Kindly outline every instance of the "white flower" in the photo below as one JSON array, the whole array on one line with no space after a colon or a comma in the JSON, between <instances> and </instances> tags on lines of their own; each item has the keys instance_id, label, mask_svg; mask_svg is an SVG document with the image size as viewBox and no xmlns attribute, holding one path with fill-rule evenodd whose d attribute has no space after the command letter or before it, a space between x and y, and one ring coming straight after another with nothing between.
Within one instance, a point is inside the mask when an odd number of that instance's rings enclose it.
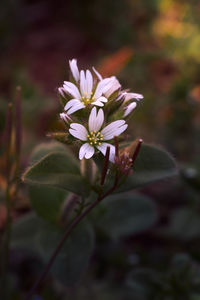
<instances>
[{"instance_id":1,"label":"white flower","mask_svg":"<svg viewBox=\"0 0 200 300\"><path fill-rule=\"evenodd\" d=\"M60 113L60 118L67 123L70 121L72 121L71 117L66 113Z\"/></svg>"},{"instance_id":2,"label":"white flower","mask_svg":"<svg viewBox=\"0 0 200 300\"><path fill-rule=\"evenodd\" d=\"M126 102L132 99L140 100L144 98L142 94L135 93L123 92L122 95L124 98L124 102Z\"/></svg>"},{"instance_id":3,"label":"white flower","mask_svg":"<svg viewBox=\"0 0 200 300\"><path fill-rule=\"evenodd\" d=\"M113 76L109 78L110 80L110 88L103 94L108 98L115 92L121 88L121 85L118 80L115 76Z\"/></svg>"},{"instance_id":4,"label":"white flower","mask_svg":"<svg viewBox=\"0 0 200 300\"><path fill-rule=\"evenodd\" d=\"M124 109L124 112L123 117L124 117L128 116L137 105L137 103L136 102L132 102L128 104L129 101L133 99L139 100L144 98L143 95L136 93L131 93L124 91L126 92L122 92L119 96L117 100L117 101L119 100L123 100L123 104L121 105L126 106L122 109Z\"/></svg>"},{"instance_id":5,"label":"white flower","mask_svg":"<svg viewBox=\"0 0 200 300\"><path fill-rule=\"evenodd\" d=\"M77 66L77 60L75 59L71 59L73 60L69 60L69 64L71 71L72 74L76 82L78 82L80 78L80 75L79 70Z\"/></svg>"},{"instance_id":6,"label":"white flower","mask_svg":"<svg viewBox=\"0 0 200 300\"><path fill-rule=\"evenodd\" d=\"M99 81L103 80L103 78L99 72L93 67L94 68L92 68L96 75L99 80Z\"/></svg>"},{"instance_id":7,"label":"white flower","mask_svg":"<svg viewBox=\"0 0 200 300\"><path fill-rule=\"evenodd\" d=\"M136 102L131 102L131 103L127 105L124 109L124 112L123 117L124 117L128 116L137 105Z\"/></svg>"},{"instance_id":8,"label":"white flower","mask_svg":"<svg viewBox=\"0 0 200 300\"><path fill-rule=\"evenodd\" d=\"M101 128L103 124L104 120L104 113L102 109L99 109L98 114L95 106L91 111L89 118L88 126L87 130L83 125L76 123L72 123L69 130L70 134L76 138L80 140L85 142L81 147L79 151L79 158L81 161L84 157L87 159L91 158L95 152L95 150L99 150L105 156L107 147L110 147L110 158L109 156L110 161L114 162L115 151L115 147L104 141L110 140L114 138L114 136L118 136L126 130L128 126L124 120L118 120L111 123L102 129Z\"/></svg>"},{"instance_id":9,"label":"white flower","mask_svg":"<svg viewBox=\"0 0 200 300\"><path fill-rule=\"evenodd\" d=\"M59 94L63 97L65 97L64 89L62 87L58 88L58 90Z\"/></svg>"},{"instance_id":10,"label":"white flower","mask_svg":"<svg viewBox=\"0 0 200 300\"><path fill-rule=\"evenodd\" d=\"M109 98L113 93L121 88L121 85L116 77L114 76L103 79L99 72L93 67L93 71L94 71L98 79L101 81L106 79L109 84L109 88L107 90L104 94L106 98Z\"/></svg>"},{"instance_id":11,"label":"white flower","mask_svg":"<svg viewBox=\"0 0 200 300\"><path fill-rule=\"evenodd\" d=\"M111 80L105 79L104 79L97 84L98 85L94 84L94 81L91 73L88 69L85 73L82 69L80 75L80 91L76 85L68 81L65 81L63 87L64 92L72 96L74 98L67 102L64 109L68 112L66 113L71 114L76 111L86 107L89 104L99 106L101 107L108 101L106 97L102 95L107 92L110 88L112 84Z\"/></svg>"}]
</instances>

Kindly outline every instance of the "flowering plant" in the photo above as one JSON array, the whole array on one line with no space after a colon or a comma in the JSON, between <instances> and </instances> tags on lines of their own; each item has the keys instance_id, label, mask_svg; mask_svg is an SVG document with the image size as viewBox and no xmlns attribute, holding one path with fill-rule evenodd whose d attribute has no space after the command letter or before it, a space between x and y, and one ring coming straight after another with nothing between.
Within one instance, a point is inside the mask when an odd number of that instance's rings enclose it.
<instances>
[{"instance_id":1,"label":"flowering plant","mask_svg":"<svg viewBox=\"0 0 200 300\"><path fill-rule=\"evenodd\" d=\"M34 150L31 159L31 165L25 172L22 178L29 186L30 200L35 213L29 214L14 224L11 247L30 247L35 250L43 261L47 263L43 272L25 299L29 300L50 269L58 280L66 285L75 284L86 268L94 246L94 231L96 227L106 231L109 236L114 239L147 229L155 223L157 216L154 203L147 197L137 194L121 194L156 181L167 178L176 174L175 162L167 152L154 146L143 144L141 139L131 140L125 132L128 128L128 121L139 100L143 99L142 95L124 90L115 76L104 78L93 68L92 72L88 70L79 71L76 59L71 59L69 63L71 74L71 81L64 81L63 87L57 88L63 110L60 114L60 119L65 129L61 132L53 132L47 135L58 141L40 145ZM73 256L79 257L74 261ZM28 229L31 228L31 237ZM102 207L104 212L102 216Z\"/></svg>"},{"instance_id":2,"label":"flowering plant","mask_svg":"<svg viewBox=\"0 0 200 300\"><path fill-rule=\"evenodd\" d=\"M61 119L65 122L65 124L70 126L69 133L80 141L84 142L79 151L79 160L84 158L88 159L92 157L96 151L100 151L105 156L107 147L110 147L110 154L109 158L114 164L115 154L115 148L113 144L109 144L105 141L113 141L115 137L119 136L126 130L128 126L126 122L127 117L137 105L135 101L143 99L142 94L130 93L121 89L121 85L115 76L103 79L93 66L94 75L88 70L86 71L82 70L79 72L76 59L72 59L69 63L73 82L65 81L62 88L61 86L58 90L64 105L64 112L60 114ZM73 120L81 120L82 124L73 122ZM108 120L115 120L107 125L106 124ZM75 115L77 111L80 114ZM99 109L96 107L103 107Z\"/></svg>"}]
</instances>

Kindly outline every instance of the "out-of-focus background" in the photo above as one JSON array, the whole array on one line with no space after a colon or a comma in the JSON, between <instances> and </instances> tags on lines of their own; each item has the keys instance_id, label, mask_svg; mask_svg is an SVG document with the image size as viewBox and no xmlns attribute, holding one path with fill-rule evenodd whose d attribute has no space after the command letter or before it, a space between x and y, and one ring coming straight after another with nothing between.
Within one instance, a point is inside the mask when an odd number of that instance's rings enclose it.
<instances>
[{"instance_id":1,"label":"out-of-focus background","mask_svg":"<svg viewBox=\"0 0 200 300\"><path fill-rule=\"evenodd\" d=\"M8 102L14 98L15 87L19 84L22 88L23 128L23 167L25 167L33 147L42 141L47 141L46 133L59 127L58 116L60 108L56 90L69 75L68 59L77 58L79 67L88 68L95 66L98 71L106 76L116 75L124 87L144 95L144 100L140 101L130 120L129 133L134 138L142 137L145 142L162 145L175 157L181 170L181 178L147 187L143 192L152 197L157 205L158 217L157 225L141 235L131 237L117 243L106 242L99 237L99 247L88 277L83 284L79 295L78 291L75 299L95 299L117 299L130 299L122 293L115 294L114 286L127 274L129 287L136 288L129 272L133 266L140 264L142 268L152 268L142 280L148 290L152 276L160 279L167 275L167 280L178 286L177 298L163 297L157 295L153 288L140 299L200 299L194 292L193 298L183 298L192 290L189 273L182 275L173 273L169 265L176 266L180 261L190 266L192 274L199 271L200 255L200 174L200 34L200 0L125 0L121 1L103 0L62 0L58 1L50 0L1 0L0 7L0 132L1 136L5 123L5 113ZM191 285L183 284L175 280L177 274ZM154 278L153 287L160 287L159 280ZM23 278L26 267L23 265ZM96 285L96 278L101 282ZM88 287L94 285L93 291ZM75 291L71 292L75 298ZM22 288L26 289L21 282Z\"/></svg>"},{"instance_id":2,"label":"out-of-focus background","mask_svg":"<svg viewBox=\"0 0 200 300\"><path fill-rule=\"evenodd\" d=\"M143 137L145 141L159 143L166 146L181 160L192 158L199 152L199 133L200 113L199 109L200 95L200 77L199 72L200 57L199 53L200 45L200 36L199 32L200 20L200 1L149 0L145 1L130 0L120 1L102 0L46 1L13 1L1 0L0 33L1 44L0 69L1 111L3 104L12 98L14 87L18 84L22 86L23 92L24 121L27 129L31 127L31 131L42 138L56 118L55 112L58 110L57 89L68 76L69 72L68 59L76 57L81 68L94 66L105 75L116 75L124 87L143 94L144 99L132 115L132 129L133 135ZM3 125L3 117L1 116L1 129Z\"/></svg>"}]
</instances>

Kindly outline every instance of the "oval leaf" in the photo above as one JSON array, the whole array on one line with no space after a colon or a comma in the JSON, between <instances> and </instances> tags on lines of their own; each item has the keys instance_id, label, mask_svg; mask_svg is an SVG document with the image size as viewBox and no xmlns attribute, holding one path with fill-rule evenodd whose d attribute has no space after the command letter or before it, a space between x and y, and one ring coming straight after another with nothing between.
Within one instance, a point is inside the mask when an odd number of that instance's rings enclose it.
<instances>
[{"instance_id":1,"label":"oval leaf","mask_svg":"<svg viewBox=\"0 0 200 300\"><path fill-rule=\"evenodd\" d=\"M94 242L94 235L91 227L87 222L82 222L79 226L75 228L65 242L54 262L51 269L52 275L56 277L60 282L66 285L70 285L74 284L78 281L88 265L89 260L93 250ZM53 225L41 219L33 214L28 215L16 221L13 227L11 243L12 248L22 249L26 249L35 253L41 258L44 263L47 263L52 254L64 235L64 230Z\"/></svg>"},{"instance_id":2,"label":"oval leaf","mask_svg":"<svg viewBox=\"0 0 200 300\"><path fill-rule=\"evenodd\" d=\"M54 153L50 153L40 160L26 171L23 177L24 181L29 184L38 185L50 186L64 189L80 195L87 195L90 189L89 184L86 179L81 176L78 163L72 156L67 153L61 152L56 152Z\"/></svg>"},{"instance_id":3,"label":"oval leaf","mask_svg":"<svg viewBox=\"0 0 200 300\"><path fill-rule=\"evenodd\" d=\"M39 160L48 154L52 152L63 152L68 154L66 155L72 156L67 147L61 143L54 141L52 141L48 143L42 143L36 147L35 148L32 153L31 156L31 164L38 162ZM74 156L73 159L75 160Z\"/></svg>"},{"instance_id":4,"label":"oval leaf","mask_svg":"<svg viewBox=\"0 0 200 300\"><path fill-rule=\"evenodd\" d=\"M30 186L29 189L29 194L32 208L34 209L38 216L39 216L49 221L53 222L57 222L59 219L62 207L65 200L68 194L69 193L64 190L48 186Z\"/></svg>"},{"instance_id":5,"label":"oval leaf","mask_svg":"<svg viewBox=\"0 0 200 300\"><path fill-rule=\"evenodd\" d=\"M176 166L174 159L170 155L170 154L163 150L151 145L143 144L141 147L140 151L133 166L133 174L127 177L126 181L122 183L122 185L115 191L118 192L127 191L136 188L141 187L159 180L165 179L172 176L177 175L177 171Z\"/></svg>"},{"instance_id":6,"label":"oval leaf","mask_svg":"<svg viewBox=\"0 0 200 300\"><path fill-rule=\"evenodd\" d=\"M150 228L157 220L157 213L156 208L154 204L150 198L137 194L131 195L115 195L110 197L102 204L104 208L104 212L100 217L99 221L97 222L97 226L102 229L110 236L114 238L117 238L133 234L139 233Z\"/></svg>"}]
</instances>

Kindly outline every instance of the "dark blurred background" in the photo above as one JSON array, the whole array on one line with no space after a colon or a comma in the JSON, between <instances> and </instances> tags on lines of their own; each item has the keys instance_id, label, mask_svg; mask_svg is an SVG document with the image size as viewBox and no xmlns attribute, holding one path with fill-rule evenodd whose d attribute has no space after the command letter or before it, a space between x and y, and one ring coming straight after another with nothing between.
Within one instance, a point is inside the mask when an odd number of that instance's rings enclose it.
<instances>
[{"instance_id":1,"label":"dark blurred background","mask_svg":"<svg viewBox=\"0 0 200 300\"><path fill-rule=\"evenodd\" d=\"M121 275L127 271L123 258L127 255L133 265L137 264L140 255L143 264L157 271L157 257L163 262L162 277L166 269L172 259L178 253L187 253L177 259L192 266L196 265L199 273L200 253L200 204L199 200L200 182L200 18L200 0L125 0L121 1L103 0L80 0L66 1L43 0L38 1L24 0L1 0L0 7L0 132L4 129L6 104L14 97L15 86L22 86L23 103L23 139L24 167L34 146L47 139L46 133L59 127L58 116L60 108L56 89L68 78L69 72L68 59L77 58L80 67L96 67L99 72L106 76L116 75L125 88L144 95L144 99L139 103L131 118L129 132L133 139L140 137L146 142L162 145L176 158L181 172L180 178L146 188L143 192L153 198L157 204L159 215L158 225L143 235L123 241L119 247L110 244L99 250L97 256L105 268L97 267L99 278L111 277L119 280ZM157 296L136 299L200 299L199 295L183 298L185 288L181 288L182 298L162 298ZM104 292L103 286L98 286L93 293ZM154 276L147 272L146 278ZM148 287L149 279L144 281ZM115 269L120 269L116 276ZM122 296L118 299L129 299Z\"/></svg>"},{"instance_id":2,"label":"dark blurred background","mask_svg":"<svg viewBox=\"0 0 200 300\"><path fill-rule=\"evenodd\" d=\"M144 94L144 101L139 105L132 118L133 124L132 131L135 136L142 136L146 141L162 143L182 160L187 159L199 152L199 133L200 113L199 109L200 95L199 57L200 41L199 29L200 23L200 1L188 1L152 0L140 1L134 0L116 1L106 0L42 1L2 0L0 16L0 36L1 42L0 55L0 73L1 105L13 97L13 89L18 84L22 86L24 97L24 118L33 123L37 133L43 136L48 128L50 119L54 119L57 94L56 90L69 75L68 59L76 57L81 68L94 66L105 75L114 75L118 76L124 87L140 93ZM35 111L42 111L47 116L46 123L37 116ZM32 122L36 117L38 122Z\"/></svg>"}]
</instances>

